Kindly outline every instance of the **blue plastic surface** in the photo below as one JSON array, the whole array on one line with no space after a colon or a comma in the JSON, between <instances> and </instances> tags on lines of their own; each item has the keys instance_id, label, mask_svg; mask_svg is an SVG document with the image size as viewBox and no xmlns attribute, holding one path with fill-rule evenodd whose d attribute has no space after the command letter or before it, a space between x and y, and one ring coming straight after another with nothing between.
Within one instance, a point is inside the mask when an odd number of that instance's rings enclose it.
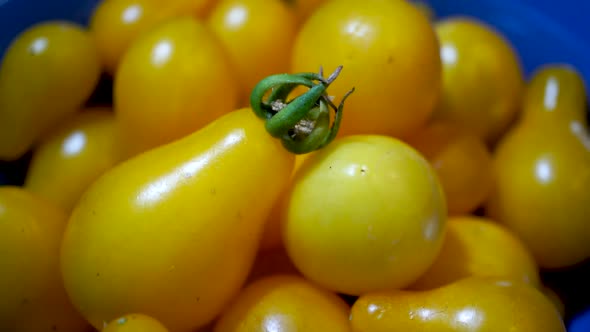
<instances>
[{"instance_id":1,"label":"blue plastic surface","mask_svg":"<svg viewBox=\"0 0 590 332\"><path fill-rule=\"evenodd\" d=\"M564 62L574 66L581 72L590 89L590 25L587 17L590 13L590 1L584 0L433 0L425 2L431 5L439 18L457 15L465 15L474 16L495 27L512 43L518 53L527 77L539 66L547 63ZM86 24L92 10L100 0L0 0L0 58L4 53L5 49L16 35L31 25L40 21L61 19ZM11 178L24 175L19 170L26 164L26 160L10 164L0 163L0 183L14 183L19 181ZM569 330L573 332L590 332L590 309L570 322ZM587 280L583 280L577 285L588 288ZM579 299L584 303L589 303L588 299ZM588 275L587 268L583 274ZM573 272L574 276L581 273Z\"/></svg>"}]
</instances>

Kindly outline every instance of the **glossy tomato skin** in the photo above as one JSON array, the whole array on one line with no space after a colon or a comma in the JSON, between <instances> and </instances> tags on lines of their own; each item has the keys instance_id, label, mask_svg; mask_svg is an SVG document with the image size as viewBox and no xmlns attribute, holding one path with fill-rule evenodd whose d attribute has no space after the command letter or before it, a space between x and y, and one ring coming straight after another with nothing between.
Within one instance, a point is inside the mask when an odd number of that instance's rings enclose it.
<instances>
[{"instance_id":1,"label":"glossy tomato skin","mask_svg":"<svg viewBox=\"0 0 590 332\"><path fill-rule=\"evenodd\" d=\"M241 109L227 114L204 128L182 139L123 162L106 173L91 186L72 213L62 246L62 271L66 288L74 304L95 327L100 328L104 321L110 321L128 312L139 312L154 317L172 331L188 331L204 325L214 319L244 283L253 264L266 218L274 202L287 184L294 162L294 156L282 147L281 143L265 131L263 122L249 109Z\"/></svg>"},{"instance_id":2,"label":"glossy tomato skin","mask_svg":"<svg viewBox=\"0 0 590 332\"><path fill-rule=\"evenodd\" d=\"M590 257L590 229L587 221L590 214L590 196L586 193L590 182L590 136L585 120L585 93L583 83L579 75L571 67L560 65L549 65L538 69L528 86L521 122L500 141L495 153L494 164L495 187L486 208L488 215L503 223L522 239L532 252L540 266L546 268L557 268L572 265Z\"/></svg>"},{"instance_id":3,"label":"glossy tomato skin","mask_svg":"<svg viewBox=\"0 0 590 332\"><path fill-rule=\"evenodd\" d=\"M163 23L138 39L129 49L122 60L114 81L114 103L118 124L118 134L125 149L124 156L128 157L180 138L200 128L220 116L234 109L236 103L237 93L230 67L220 45L202 21L187 17L182 17Z\"/></svg>"},{"instance_id":4,"label":"glossy tomato skin","mask_svg":"<svg viewBox=\"0 0 590 332\"><path fill-rule=\"evenodd\" d=\"M415 150L403 142L390 137L374 135L353 135L339 139L306 159L296 174L288 194L286 215L282 227L284 245L293 262L305 277L327 289L351 295L363 294L370 291L402 288L412 283L432 264L441 247L446 223L446 209L444 196L436 175L426 160Z\"/></svg>"},{"instance_id":5,"label":"glossy tomato skin","mask_svg":"<svg viewBox=\"0 0 590 332\"><path fill-rule=\"evenodd\" d=\"M287 2L282 0L220 0L207 19L208 26L215 34L222 44L230 59L233 66L234 76L238 79L240 86L240 106L249 105L249 97L252 90L259 81L265 77L277 73L285 73L289 71L289 62L293 43L297 29L296 15L290 10Z\"/></svg>"},{"instance_id":6,"label":"glossy tomato skin","mask_svg":"<svg viewBox=\"0 0 590 332\"><path fill-rule=\"evenodd\" d=\"M434 118L438 120L447 121L458 125L490 143L495 142L508 128L516 117L519 108L524 86L523 73L517 53L506 39L494 28L473 18L451 17L436 23L435 27L440 43L440 53L442 61L442 94Z\"/></svg>"},{"instance_id":7,"label":"glossy tomato skin","mask_svg":"<svg viewBox=\"0 0 590 332\"><path fill-rule=\"evenodd\" d=\"M493 278L472 277L464 279L437 289L419 292L403 291L368 294L359 298L352 308L351 317L352 331L357 332L382 332L395 330L406 331L457 332L470 331L506 331L523 332L528 331L551 332L566 332L565 326L558 312L553 305L540 291L524 283Z\"/></svg>"},{"instance_id":8,"label":"glossy tomato skin","mask_svg":"<svg viewBox=\"0 0 590 332\"><path fill-rule=\"evenodd\" d=\"M44 331L64 331L83 332L89 326L71 304L64 289L59 270L59 247L67 220L67 214L47 201L19 187L3 186L0 190L0 265L8 269L0 275L0 290L2 297L0 304L0 330L5 331L33 332Z\"/></svg>"},{"instance_id":9,"label":"glossy tomato skin","mask_svg":"<svg viewBox=\"0 0 590 332\"><path fill-rule=\"evenodd\" d=\"M493 184L492 167L492 156L490 151L483 140L467 131L449 123L434 122L412 134L406 141L428 159L438 175L445 194L449 215L461 215L471 213L484 203L489 196Z\"/></svg>"},{"instance_id":10,"label":"glossy tomato skin","mask_svg":"<svg viewBox=\"0 0 590 332\"><path fill-rule=\"evenodd\" d=\"M103 332L170 332L160 322L153 318L149 316L141 314L129 314L118 318L112 321L101 330Z\"/></svg>"},{"instance_id":11,"label":"glossy tomato skin","mask_svg":"<svg viewBox=\"0 0 590 332\"><path fill-rule=\"evenodd\" d=\"M91 37L82 27L69 22L52 21L40 23L29 28L16 37L6 52L0 68L0 160L14 160L20 157L36 143L38 139L53 127L76 112L92 93L98 81L100 73L100 65L97 53Z\"/></svg>"},{"instance_id":12,"label":"glossy tomato skin","mask_svg":"<svg viewBox=\"0 0 590 332\"><path fill-rule=\"evenodd\" d=\"M57 127L35 148L25 181L25 188L41 196L59 206L68 213L72 210L82 194L98 177L117 163L118 153L116 148L115 135L115 117L110 109L97 107L85 110Z\"/></svg>"},{"instance_id":13,"label":"glossy tomato skin","mask_svg":"<svg viewBox=\"0 0 590 332\"><path fill-rule=\"evenodd\" d=\"M106 0L100 2L93 13L90 22L90 30L98 49L103 65L108 72L114 74L120 60L132 42L141 35L158 24L174 17L186 15L204 16L216 0L171 0L167 1L151 0Z\"/></svg>"},{"instance_id":14,"label":"glossy tomato skin","mask_svg":"<svg viewBox=\"0 0 590 332\"><path fill-rule=\"evenodd\" d=\"M280 275L275 275L258 280L244 289L221 316L216 324L214 332L263 332L267 331L288 332L302 331L317 332L325 331L342 332L350 331L348 319L349 311L348 305L335 294L315 286L308 281L298 276Z\"/></svg>"},{"instance_id":15,"label":"glossy tomato skin","mask_svg":"<svg viewBox=\"0 0 590 332\"><path fill-rule=\"evenodd\" d=\"M526 283L539 288L541 287L538 268L533 256L519 238L504 226L486 218L470 216L449 218L443 246L435 261L425 273L412 285L411 289L431 289L449 284L470 276L506 278Z\"/></svg>"},{"instance_id":16,"label":"glossy tomato skin","mask_svg":"<svg viewBox=\"0 0 590 332\"><path fill-rule=\"evenodd\" d=\"M360 134L383 134L397 136L405 136L422 126L430 117L440 92L441 68L438 43L433 29L427 18L408 1L370 0L361 2L354 0L337 0L323 3L302 26L295 42L292 59L292 72L316 71L321 65L326 72L331 72L340 64L345 68L338 80L331 85L331 95L342 96L352 87L356 88L355 92L347 102L346 113L341 126L341 135Z\"/></svg>"}]
</instances>

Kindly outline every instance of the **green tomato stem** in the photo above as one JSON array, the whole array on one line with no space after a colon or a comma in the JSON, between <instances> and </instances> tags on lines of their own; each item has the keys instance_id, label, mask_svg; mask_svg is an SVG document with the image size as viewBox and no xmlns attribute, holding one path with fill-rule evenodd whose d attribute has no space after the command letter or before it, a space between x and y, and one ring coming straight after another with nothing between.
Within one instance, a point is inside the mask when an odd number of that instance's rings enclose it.
<instances>
[{"instance_id":1,"label":"green tomato stem","mask_svg":"<svg viewBox=\"0 0 590 332\"><path fill-rule=\"evenodd\" d=\"M319 73L278 74L266 77L257 84L250 95L251 108L258 117L266 121L265 128L273 137L281 139L283 146L292 153L303 154L322 148L331 142L337 135L342 119L343 108L344 102L354 90L354 87L344 96L339 106L335 107L327 93L327 88L338 76L342 69L340 65L327 79L323 77L323 71L321 67ZM309 89L305 92L291 100L287 101L289 94L300 85ZM330 127L330 109L334 110L335 114L334 121Z\"/></svg>"}]
</instances>

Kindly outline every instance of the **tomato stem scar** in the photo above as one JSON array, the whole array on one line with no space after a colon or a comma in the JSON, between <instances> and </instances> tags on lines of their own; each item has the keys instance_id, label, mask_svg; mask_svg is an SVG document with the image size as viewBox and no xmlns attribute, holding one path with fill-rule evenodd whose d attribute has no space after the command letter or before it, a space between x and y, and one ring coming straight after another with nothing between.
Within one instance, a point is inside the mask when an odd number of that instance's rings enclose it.
<instances>
[{"instance_id":1,"label":"tomato stem scar","mask_svg":"<svg viewBox=\"0 0 590 332\"><path fill-rule=\"evenodd\" d=\"M265 121L265 128L270 135L281 140L284 147L291 152L297 154L303 154L320 149L328 144L336 137L342 119L343 107L345 101L354 90L353 88L345 94L338 106L333 103L331 97L326 94L328 86L337 79L343 67L339 66L326 79L323 75L323 70L321 66L318 73L277 74L266 77L255 86L250 96L251 108L257 116ZM307 87L308 91L290 100L287 100L290 93L299 86ZM330 109L334 110L335 114L331 127Z\"/></svg>"}]
</instances>

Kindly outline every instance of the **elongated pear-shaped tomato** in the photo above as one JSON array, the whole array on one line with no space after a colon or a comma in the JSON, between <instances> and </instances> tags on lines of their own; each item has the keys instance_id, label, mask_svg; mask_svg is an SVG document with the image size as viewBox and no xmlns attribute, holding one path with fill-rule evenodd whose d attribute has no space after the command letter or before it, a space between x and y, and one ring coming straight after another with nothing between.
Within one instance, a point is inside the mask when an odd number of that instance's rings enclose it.
<instances>
[{"instance_id":1,"label":"elongated pear-shaped tomato","mask_svg":"<svg viewBox=\"0 0 590 332\"><path fill-rule=\"evenodd\" d=\"M62 270L66 289L76 307L95 328L102 328L103 324L128 313L138 312L152 317L174 332L192 331L212 321L242 286L254 262L265 220L289 181L294 163L294 155L276 137L290 130L288 124L303 118L307 111L325 110L327 97L324 91L331 78L315 85L307 78L293 76L311 87L305 98L297 99L279 111L270 111L265 124L259 108L243 108L224 115L202 129L174 142L154 149L123 162L102 175L85 193L72 213L62 246ZM292 88L277 88L282 95ZM315 106L321 97L322 110ZM294 110L296 117L288 116Z\"/></svg>"}]
</instances>

